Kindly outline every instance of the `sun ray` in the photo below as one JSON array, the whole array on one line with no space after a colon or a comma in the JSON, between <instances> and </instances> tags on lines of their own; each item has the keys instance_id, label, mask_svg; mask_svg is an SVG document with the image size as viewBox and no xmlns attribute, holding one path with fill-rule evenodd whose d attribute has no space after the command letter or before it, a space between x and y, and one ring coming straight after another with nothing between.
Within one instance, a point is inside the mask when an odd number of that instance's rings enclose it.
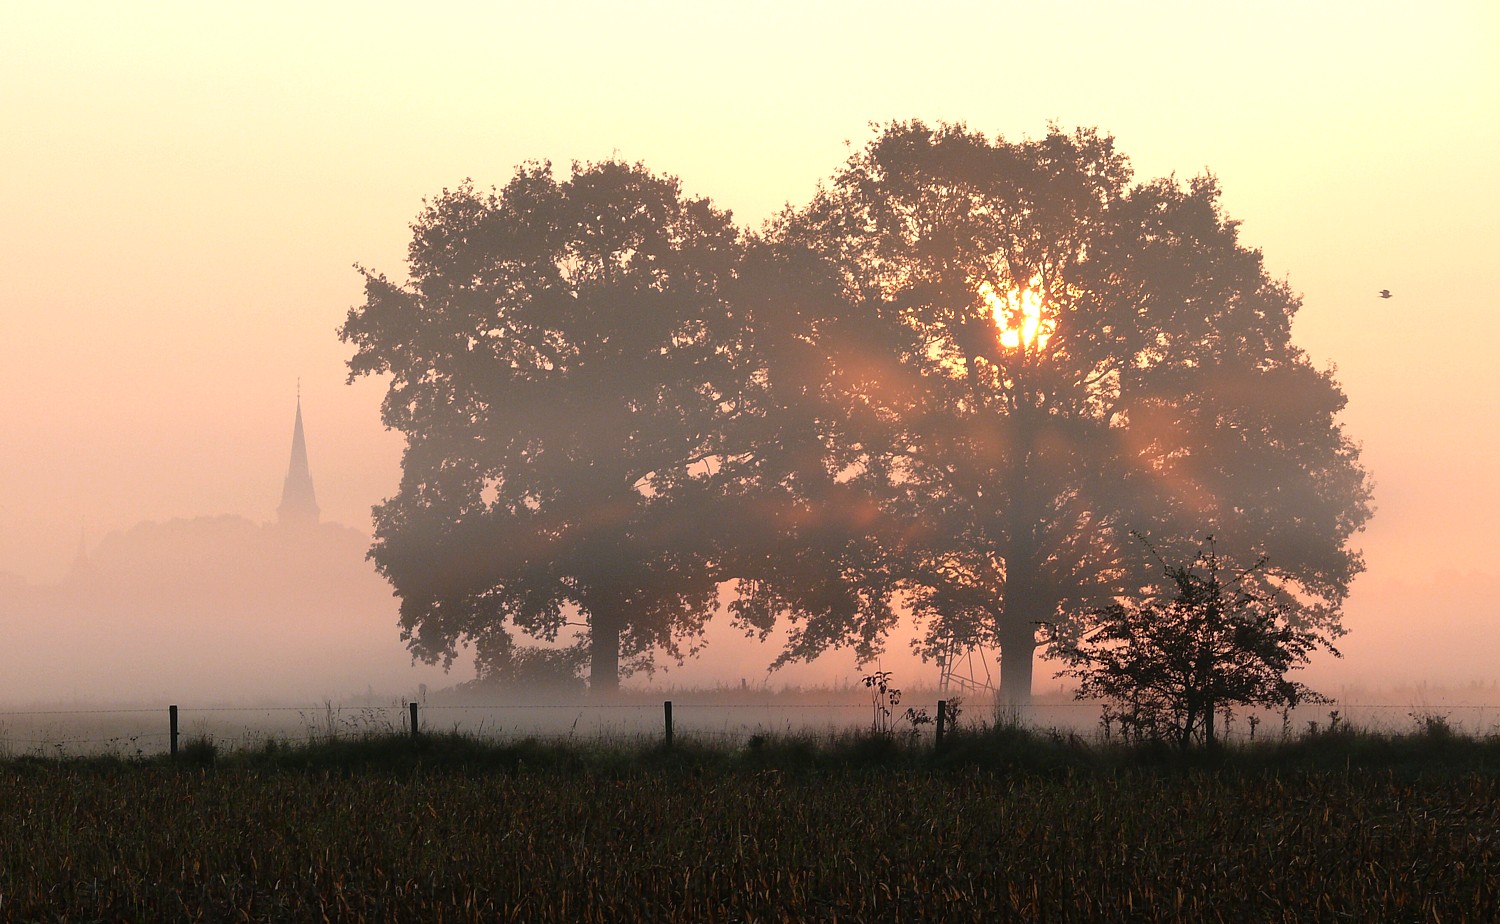
<instances>
[{"instance_id":1,"label":"sun ray","mask_svg":"<svg viewBox=\"0 0 1500 924\"><path fill-rule=\"evenodd\" d=\"M1000 344L1007 349L1029 348L1045 349L1056 328L1056 318L1044 317L1044 297L1040 285L1035 281L1027 286L1006 291L1002 296L988 280L979 285L978 293L990 311L1000 332Z\"/></svg>"}]
</instances>

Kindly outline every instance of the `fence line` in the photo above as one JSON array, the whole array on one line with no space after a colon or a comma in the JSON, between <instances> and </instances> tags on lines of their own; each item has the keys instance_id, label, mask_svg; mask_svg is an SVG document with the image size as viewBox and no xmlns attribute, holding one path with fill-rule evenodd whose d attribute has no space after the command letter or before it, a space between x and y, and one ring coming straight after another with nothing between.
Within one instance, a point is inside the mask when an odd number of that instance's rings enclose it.
<instances>
[{"instance_id":1,"label":"fence line","mask_svg":"<svg viewBox=\"0 0 1500 924\"><path fill-rule=\"evenodd\" d=\"M542 709L593 711L597 709L658 709L661 701L636 703L576 702L528 703L500 702L487 705L460 705L456 703L420 703L423 712L471 712L536 711ZM303 715L325 714L331 709L336 712L405 712L411 705L407 702L372 705L346 703L320 703L302 706L181 706L181 714L207 714L211 712L298 712ZM1324 703L1305 703L1296 707L1292 712L1325 711L1329 709L1402 709L1425 712L1446 712L1460 709L1493 710L1500 714L1500 702L1488 703L1447 702L1431 703L1355 702L1333 701ZM671 700L680 709L859 709L874 708L869 702L682 702ZM0 718L35 715L162 715L163 705L146 708L112 709L12 709L0 712ZM1099 709L1105 702L1033 702L1027 707L1039 711L1058 709ZM945 700L901 700L899 706L933 706ZM965 708L985 708L991 704L965 703ZM966 699L962 696L952 696L947 699Z\"/></svg>"},{"instance_id":2,"label":"fence line","mask_svg":"<svg viewBox=\"0 0 1500 924\"><path fill-rule=\"evenodd\" d=\"M954 727L953 700L923 700L899 702L725 703L659 701L655 703L421 704L416 702L356 705L325 703L306 706L231 706L14 710L0 712L0 718L66 719L111 716L140 717L168 712L168 730L133 730L104 735L95 728L82 727L75 737L55 728L50 737L36 737L36 722L25 737L12 737L13 730L0 721L0 754L14 745L63 749L165 742L168 753L178 754L184 718L192 721L188 736L239 745L270 741L316 742L375 732L406 732L415 737L447 724L435 715L484 713L478 722L453 722L452 730L489 738L548 738L568 741L579 737L579 724L587 714L594 719L582 730L584 740L633 740L661 736L669 746L680 736L706 741L744 742L770 731L835 734L871 723L915 732L930 721L934 746ZM1458 715L1454 725L1490 721L1492 733L1500 729L1500 703L1333 703L1302 705L1276 728L1279 710L1246 710L1235 716L1225 738L1250 739L1260 725L1266 738L1291 727L1326 728L1340 724L1378 722L1405 714L1418 723ZM268 716L297 714L301 733L273 722L261 727L211 730L212 718L224 714L253 714ZM1033 703L1032 724L1046 731L1046 718L1084 708L1098 713L1104 705L1098 701ZM1076 734L1090 727L1084 714L1083 724L1051 726L1056 733ZM552 715L554 719L530 723L506 718L517 713ZM962 715L987 715L988 705L971 705ZM609 715L627 720L623 726L597 721ZM866 721L854 720L846 710L866 710ZM821 724L809 710L828 712ZM648 714L660 708L659 719L652 721ZM571 724L566 721L569 712L576 714ZM1354 710L1376 715L1351 715Z\"/></svg>"},{"instance_id":3,"label":"fence line","mask_svg":"<svg viewBox=\"0 0 1500 924\"><path fill-rule=\"evenodd\" d=\"M64 715L115 714L150 713L156 713L160 712L160 707L141 707L137 708L105 709L92 708L88 709L64 710L4 711L0 711L0 716Z\"/></svg>"}]
</instances>

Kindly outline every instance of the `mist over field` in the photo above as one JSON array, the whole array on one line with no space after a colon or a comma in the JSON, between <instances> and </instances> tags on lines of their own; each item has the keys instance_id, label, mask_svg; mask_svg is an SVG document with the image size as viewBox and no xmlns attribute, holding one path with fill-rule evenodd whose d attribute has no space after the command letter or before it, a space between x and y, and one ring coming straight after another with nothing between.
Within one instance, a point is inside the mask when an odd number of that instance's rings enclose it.
<instances>
[{"instance_id":1,"label":"mist over field","mask_svg":"<svg viewBox=\"0 0 1500 924\"><path fill-rule=\"evenodd\" d=\"M1500 448L1489 387L1500 320L1492 253L1500 235L1500 19L1490 4L1460 3L1424 11L1340 4L1211 10L1189 18L1178 8L965 11L964 34L983 37L981 51L954 52L952 16L862 4L742 11L576 5L568 16L465 3L426 16L342 8L91 7L86 14L13 3L0 12L0 276L0 385L10 397L0 472L0 710L49 704L402 702L474 679L474 652L462 649L450 670L411 660L391 585L365 556L376 537L372 509L401 491L403 435L381 424L388 373L348 381L354 346L337 332L366 294L356 263L403 285L415 215L471 178L479 191L503 186L523 163L638 163L678 178L686 195L708 197L746 231L808 202L882 122L916 117L1016 139L1041 137L1050 123L1110 132L1143 179L1216 177L1228 221L1297 308L1290 338L1309 368L1333 378L1349 401L1333 415L1372 481L1374 516L1347 543L1365 562L1343 606L1342 660L1320 652L1298 677L1322 692L1372 691L1403 704L1424 686L1487 702L1500 699L1500 575L1493 558ZM623 681L629 688L848 688L862 676L849 647L770 672L789 627L750 640L721 609L693 657ZM317 511L300 524L284 522L293 416L300 404ZM939 670L910 651L918 629L903 621L875 663L910 689L935 687ZM1055 695L1057 665L1038 660L1034 690Z\"/></svg>"},{"instance_id":2,"label":"mist over field","mask_svg":"<svg viewBox=\"0 0 1500 924\"><path fill-rule=\"evenodd\" d=\"M6 670L0 695L7 702L227 702L344 700L373 689L387 695L410 695L420 683L450 683L439 669L415 670L398 641L391 592L363 559L369 539L356 530L327 523L297 532L225 515L142 524L106 537L57 584L29 585L13 582L2 589L10 650L51 655L19 659Z\"/></svg>"},{"instance_id":3,"label":"mist over field","mask_svg":"<svg viewBox=\"0 0 1500 924\"><path fill-rule=\"evenodd\" d=\"M0 629L7 640L7 669L0 677L0 701L12 707L52 704L298 704L378 702L412 699L423 684L433 693L473 679L472 657L462 657L446 673L440 666L415 664L399 639L396 599L365 556L370 537L353 528L327 523L299 532L230 515L143 523L99 540L59 581L31 583L11 574L0 580ZM1333 694L1350 687L1396 705L1420 706L1413 691L1421 686L1444 689L1451 698L1500 703L1493 653L1500 649L1500 581L1482 573L1447 572L1423 581L1361 577L1345 615L1349 634L1338 642L1344 659L1321 656L1302 674L1310 686ZM834 652L813 663L768 671L784 633L759 643L721 621L709 629L705 650L680 666L668 662L655 676L629 678L625 686L675 689L847 687L861 676L850 652ZM935 688L939 670L909 652L909 638L895 637L878 663L909 688ZM1066 686L1052 677L1056 666L1044 661L1037 668L1039 694Z\"/></svg>"},{"instance_id":4,"label":"mist over field","mask_svg":"<svg viewBox=\"0 0 1500 924\"><path fill-rule=\"evenodd\" d=\"M0 2L0 920L315 920L1500 921L1500 439L1494 385L1500 330L1500 2L1344 0L995 2L578 0Z\"/></svg>"}]
</instances>

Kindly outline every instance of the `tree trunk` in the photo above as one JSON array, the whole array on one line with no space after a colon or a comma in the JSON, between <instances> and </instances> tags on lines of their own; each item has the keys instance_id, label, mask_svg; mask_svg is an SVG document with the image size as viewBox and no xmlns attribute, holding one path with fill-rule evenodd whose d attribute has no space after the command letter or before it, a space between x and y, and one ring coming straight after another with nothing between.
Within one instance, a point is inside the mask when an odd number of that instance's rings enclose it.
<instances>
[{"instance_id":1,"label":"tree trunk","mask_svg":"<svg viewBox=\"0 0 1500 924\"><path fill-rule=\"evenodd\" d=\"M618 614L607 609L590 612L590 673L589 684L590 694L597 698L608 698L618 692L620 682L619 663L621 624Z\"/></svg>"},{"instance_id":2,"label":"tree trunk","mask_svg":"<svg viewBox=\"0 0 1500 924\"><path fill-rule=\"evenodd\" d=\"M1000 706L1018 719L1025 718L1031 701L1037 621L1048 611L1041 605L1040 564L1042 560L1036 529L1043 516L1039 501L1041 494L1030 482L1035 425L1030 412L1018 412L1015 417L1015 449L1007 479L1007 503L1002 515L1004 541L1003 546L1006 572L1003 609L996 634L1001 648L1001 673Z\"/></svg>"},{"instance_id":3,"label":"tree trunk","mask_svg":"<svg viewBox=\"0 0 1500 924\"><path fill-rule=\"evenodd\" d=\"M1197 705L1190 699L1186 706L1183 723L1179 737L1179 747L1186 752L1191 746L1191 737L1194 730L1199 721Z\"/></svg>"},{"instance_id":4,"label":"tree trunk","mask_svg":"<svg viewBox=\"0 0 1500 924\"><path fill-rule=\"evenodd\" d=\"M1024 711L1030 706L1036 644L1034 628L1031 623L1020 618L1006 617L999 634L1000 648L1000 689L999 702L1002 709L1013 711L1016 718L1024 718Z\"/></svg>"},{"instance_id":5,"label":"tree trunk","mask_svg":"<svg viewBox=\"0 0 1500 924\"><path fill-rule=\"evenodd\" d=\"M1028 529L1013 524L1007 550L1005 594L1003 608L997 628L997 637L1001 650L1001 677L1000 700L1002 707L1015 711L1019 719L1031 703L1037 621L1048 617L1049 609L1043 602L1045 594L1040 591L1034 543Z\"/></svg>"}]
</instances>

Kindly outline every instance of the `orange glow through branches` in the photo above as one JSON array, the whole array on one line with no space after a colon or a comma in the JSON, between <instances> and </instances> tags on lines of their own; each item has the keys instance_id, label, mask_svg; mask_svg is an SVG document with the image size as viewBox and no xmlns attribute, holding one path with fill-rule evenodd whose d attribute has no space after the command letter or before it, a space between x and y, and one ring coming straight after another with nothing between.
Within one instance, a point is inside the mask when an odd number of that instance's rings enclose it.
<instances>
[{"instance_id":1,"label":"orange glow through branches","mask_svg":"<svg viewBox=\"0 0 1500 924\"><path fill-rule=\"evenodd\" d=\"M1037 349L1045 348L1056 327L1055 319L1043 317L1043 297L1038 287L1032 286L1008 291L1002 296L987 280L979 286L978 293L990 310L999 329L1001 345L1006 349L1029 348L1034 345Z\"/></svg>"}]
</instances>

